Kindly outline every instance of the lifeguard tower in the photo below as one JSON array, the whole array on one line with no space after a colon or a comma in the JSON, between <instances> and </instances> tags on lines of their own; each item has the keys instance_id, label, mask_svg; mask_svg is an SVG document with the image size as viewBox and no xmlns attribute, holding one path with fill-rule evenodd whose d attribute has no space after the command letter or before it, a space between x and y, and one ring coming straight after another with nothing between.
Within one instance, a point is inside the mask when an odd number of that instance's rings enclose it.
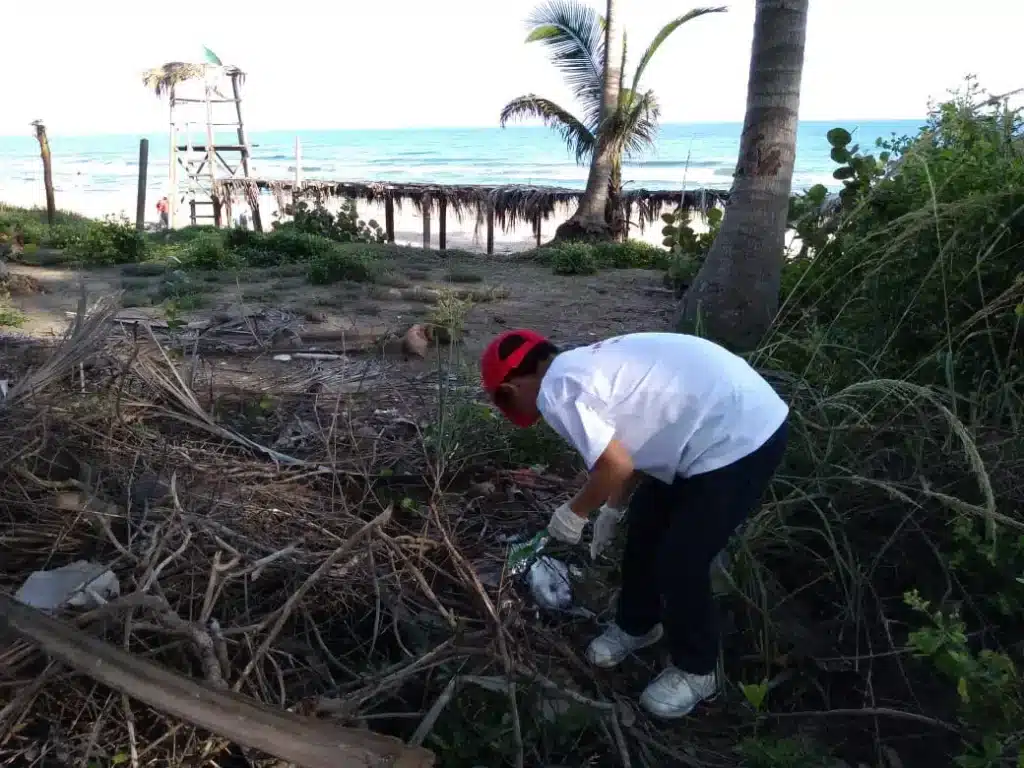
<instances>
[{"instance_id":1,"label":"lifeguard tower","mask_svg":"<svg viewBox=\"0 0 1024 768\"><path fill-rule=\"evenodd\" d=\"M251 148L247 141L243 121L241 87L246 76L239 68L224 64L208 48L204 48L204 61L200 63L171 62L144 73L144 84L160 97L168 96L170 121L169 174L169 226L173 228L185 219L191 224L211 223L218 227L222 225L222 203L214 194L215 182L223 178L251 178L250 168ZM252 205L253 228L263 231L258 205Z\"/></svg>"}]
</instances>

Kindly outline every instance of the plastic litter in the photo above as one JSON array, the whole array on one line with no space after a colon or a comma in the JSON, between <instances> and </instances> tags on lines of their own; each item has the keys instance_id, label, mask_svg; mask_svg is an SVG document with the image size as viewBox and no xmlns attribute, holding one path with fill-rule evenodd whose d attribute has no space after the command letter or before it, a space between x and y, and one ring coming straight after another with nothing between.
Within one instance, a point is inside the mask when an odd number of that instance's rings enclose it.
<instances>
[{"instance_id":1,"label":"plastic litter","mask_svg":"<svg viewBox=\"0 0 1024 768\"><path fill-rule=\"evenodd\" d=\"M15 600L48 613L54 612L65 605L73 607L89 609L94 608L120 595L120 585L116 576L106 565L80 560L65 566L50 570L32 572L15 595Z\"/></svg>"},{"instance_id":2,"label":"plastic litter","mask_svg":"<svg viewBox=\"0 0 1024 768\"><path fill-rule=\"evenodd\" d=\"M516 576L525 573L533 561L543 549L550 539L546 528L526 541L519 543L511 543L506 558L506 566L511 576Z\"/></svg>"},{"instance_id":3,"label":"plastic litter","mask_svg":"<svg viewBox=\"0 0 1024 768\"><path fill-rule=\"evenodd\" d=\"M548 556L540 556L529 569L527 580L532 596L539 607L556 610L566 610L572 606L572 594L569 569L565 563Z\"/></svg>"}]
</instances>

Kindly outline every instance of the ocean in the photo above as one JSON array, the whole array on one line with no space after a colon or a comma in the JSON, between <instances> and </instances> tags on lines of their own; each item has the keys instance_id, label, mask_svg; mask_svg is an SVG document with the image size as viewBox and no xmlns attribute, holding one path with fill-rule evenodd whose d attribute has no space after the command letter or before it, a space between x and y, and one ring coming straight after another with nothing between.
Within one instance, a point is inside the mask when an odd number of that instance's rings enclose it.
<instances>
[{"instance_id":1,"label":"ocean","mask_svg":"<svg viewBox=\"0 0 1024 768\"><path fill-rule=\"evenodd\" d=\"M583 188L588 168L575 164L556 134L542 126L512 126L505 128L303 131L251 132L249 139L253 145L252 174L258 177L288 179L294 178L294 137L302 141L302 178L348 181L432 182L454 184L528 184ZM99 135L83 137L50 137L57 206L95 216L134 210L139 135ZM738 123L663 124L655 147L643 156L624 162L624 181L628 186L664 189L729 188L736 160L741 127ZM837 125L848 128L863 148L872 148L876 139L915 133L924 120L800 122L793 190L805 189L819 183L836 189L826 132ZM43 204L42 172L38 146L32 134L0 138L0 201L24 205ZM167 192L169 136L153 134L150 138L149 196L152 201ZM216 136L217 142L232 143L231 136Z\"/></svg>"}]
</instances>

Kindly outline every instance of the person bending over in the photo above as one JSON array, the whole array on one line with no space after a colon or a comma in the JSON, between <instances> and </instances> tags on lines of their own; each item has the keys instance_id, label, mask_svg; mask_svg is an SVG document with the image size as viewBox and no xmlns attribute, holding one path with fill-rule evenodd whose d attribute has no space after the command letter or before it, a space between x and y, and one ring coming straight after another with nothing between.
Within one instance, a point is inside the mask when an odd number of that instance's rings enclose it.
<instances>
[{"instance_id":1,"label":"person bending over","mask_svg":"<svg viewBox=\"0 0 1024 768\"><path fill-rule=\"evenodd\" d=\"M650 682L641 697L641 705L654 716L680 718L717 692L718 621L710 583L710 565L734 532L755 510L784 454L789 407L746 361L712 342L694 336L670 333L639 333L620 336L563 352L538 333L522 329L503 332L488 345L481 358L482 385L496 406L515 426L528 427L542 419L581 454L590 475L578 494L553 512L547 529L553 538L578 545L591 514L597 511L590 543L591 556L596 558L612 538L628 501L627 531L621 566L621 589L615 621L587 647L587 659L600 668L613 668L631 653L656 643L665 634L673 663Z\"/></svg>"}]
</instances>

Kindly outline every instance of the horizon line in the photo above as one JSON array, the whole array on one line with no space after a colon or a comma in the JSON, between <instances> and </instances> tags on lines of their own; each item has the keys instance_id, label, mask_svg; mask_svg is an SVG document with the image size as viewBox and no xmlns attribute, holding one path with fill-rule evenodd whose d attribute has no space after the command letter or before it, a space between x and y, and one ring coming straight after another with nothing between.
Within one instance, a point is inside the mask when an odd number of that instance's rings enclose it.
<instances>
[{"instance_id":1,"label":"horizon line","mask_svg":"<svg viewBox=\"0 0 1024 768\"><path fill-rule=\"evenodd\" d=\"M542 124L519 124L503 128L497 125L431 125L394 127L334 128L315 127L299 128L293 127L249 128L249 134L268 133L365 133L449 131L538 129L546 131L552 130ZM839 126L852 123L888 122L893 123L898 122L909 123L927 120L927 115L919 117L877 117L802 119L797 124L820 123L833 123ZM90 138L159 135L163 136L169 134L166 129L158 132L149 131L70 133L48 131L48 136L63 138ZM726 125L742 126L744 120L694 120L690 121L675 121L662 123L659 128L675 126ZM36 139L31 133L27 131L23 133L0 133L0 139L17 138Z\"/></svg>"}]
</instances>

